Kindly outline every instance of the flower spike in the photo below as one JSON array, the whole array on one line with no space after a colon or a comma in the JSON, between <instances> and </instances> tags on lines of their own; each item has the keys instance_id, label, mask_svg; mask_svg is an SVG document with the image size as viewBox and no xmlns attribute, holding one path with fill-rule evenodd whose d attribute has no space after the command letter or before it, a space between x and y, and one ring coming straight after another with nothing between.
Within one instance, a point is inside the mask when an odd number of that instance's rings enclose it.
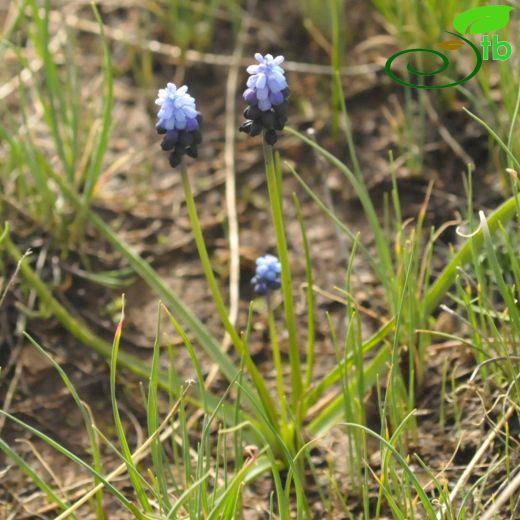
<instances>
[{"instance_id":1,"label":"flower spike","mask_svg":"<svg viewBox=\"0 0 520 520\"><path fill-rule=\"evenodd\" d=\"M254 291L260 295L265 295L269 292L281 288L281 282L280 278L281 268L281 264L276 256L270 254L257 258L256 263L256 270L255 277L252 278L251 282L254 286Z\"/></svg>"},{"instance_id":2,"label":"flower spike","mask_svg":"<svg viewBox=\"0 0 520 520\"><path fill-rule=\"evenodd\" d=\"M255 58L259 64L251 65L246 69L250 76L247 82L247 87L243 94L244 101L249 105L244 112L244 117L248 120L240 127L240 131L244 132L251 136L259 135L264 129L264 138L267 144L274 145L278 138L276 131L283 129L287 119L287 99L290 93L285 76L285 72L281 66L284 61L284 57L279 55L275 58L270 54L263 55L256 53Z\"/></svg>"},{"instance_id":3,"label":"flower spike","mask_svg":"<svg viewBox=\"0 0 520 520\"><path fill-rule=\"evenodd\" d=\"M188 87L183 85L178 89L174 83L168 83L166 89L160 89L155 103L161 107L158 113L158 122L156 129L159 134L164 136L161 146L164 151L171 151L169 161L171 166L175 167L179 165L184 154L196 158L198 154L197 146L202 142L200 127L202 119L196 108L195 99L187 93Z\"/></svg>"}]
</instances>

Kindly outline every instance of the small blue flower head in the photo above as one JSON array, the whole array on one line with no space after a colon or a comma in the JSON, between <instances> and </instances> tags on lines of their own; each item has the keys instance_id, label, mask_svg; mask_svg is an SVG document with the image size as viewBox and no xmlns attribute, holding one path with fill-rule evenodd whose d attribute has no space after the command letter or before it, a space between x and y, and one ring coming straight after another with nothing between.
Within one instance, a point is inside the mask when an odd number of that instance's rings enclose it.
<instances>
[{"instance_id":1,"label":"small blue flower head","mask_svg":"<svg viewBox=\"0 0 520 520\"><path fill-rule=\"evenodd\" d=\"M276 256L270 254L257 258L256 263L256 270L255 277L252 278L251 282L254 286L254 291L260 295L264 295L273 290L279 289L281 285L280 275L281 271L281 264Z\"/></svg>"},{"instance_id":2,"label":"small blue flower head","mask_svg":"<svg viewBox=\"0 0 520 520\"><path fill-rule=\"evenodd\" d=\"M284 102L284 96L282 91L288 87L284 71L280 66L284 61L284 56L277 56L275 59L270 53L263 56L259 53L255 53L255 58L260 65L252 65L247 68L247 72L251 75L246 83L248 88L244 93L244 99L248 104L254 105L257 100L258 108L262 111L267 111L274 105L278 105Z\"/></svg>"},{"instance_id":3,"label":"small blue flower head","mask_svg":"<svg viewBox=\"0 0 520 520\"><path fill-rule=\"evenodd\" d=\"M168 131L185 129L194 130L199 127L197 119L198 114L195 103L195 99L187 93L188 87L184 85L178 89L174 83L168 83L166 89L160 89L155 103L161 107L158 113L159 121L157 125Z\"/></svg>"},{"instance_id":4,"label":"small blue flower head","mask_svg":"<svg viewBox=\"0 0 520 520\"><path fill-rule=\"evenodd\" d=\"M290 93L284 71L281 66L284 61L284 57L279 55L275 58L270 54L263 55L256 52L255 58L259 64L248 66L247 71L250 75L247 83L247 87L243 95L245 102L249 105L243 113L247 120L239 129L251 136L259 135L264 130L264 140L272 146L277 140L276 130L282 130L286 122L288 105L286 100Z\"/></svg>"},{"instance_id":5,"label":"small blue flower head","mask_svg":"<svg viewBox=\"0 0 520 520\"><path fill-rule=\"evenodd\" d=\"M182 157L185 153L194 158L198 155L197 146L202 140L200 129L201 117L196 108L195 99L187 93L188 87L184 86L177 88L175 84L168 83L166 89L160 89L155 103L161 107L158 113L158 123L156 127L158 133L164 136L161 146L165 151L173 151L170 155L170 163L173 168L180 164Z\"/></svg>"}]
</instances>

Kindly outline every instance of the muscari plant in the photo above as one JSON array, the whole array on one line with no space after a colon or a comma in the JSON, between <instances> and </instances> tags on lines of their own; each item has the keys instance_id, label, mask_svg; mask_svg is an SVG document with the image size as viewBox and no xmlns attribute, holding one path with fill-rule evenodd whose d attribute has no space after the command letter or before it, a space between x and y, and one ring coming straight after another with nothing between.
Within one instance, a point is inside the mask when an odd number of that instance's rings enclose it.
<instances>
[{"instance_id":1,"label":"muscari plant","mask_svg":"<svg viewBox=\"0 0 520 520\"><path fill-rule=\"evenodd\" d=\"M199 124L201 119L195 105L195 101L187 92L186 86L177 89L175 85L169 83L167 88L160 90L156 103L160 106L157 128L159 134L164 135L162 148L170 152L170 163L172 167L180 166L187 207L197 247L205 275L221 320L253 382L257 395L252 395L242 388L250 405L258 416L258 424L267 424L269 428L260 428L260 442L267 442L273 457L281 457L293 471L295 480L301 481L297 493L299 505L303 508L301 469L297 469L293 460L296 454L295 433L298 429L289 417L285 407L287 401L283 384L282 363L277 341L273 315L269 312L274 364L277 372L278 391L281 405L280 409L271 396L265 380L249 354L247 344L229 320L224 302L214 275L204 239L186 166L183 158L184 154L196 157L193 148L201 139ZM256 293L264 295L282 285L286 302L292 303L292 290L284 232L278 180L276 174L271 146L277 141L276 129L283 129L286 118L285 100L289 93L283 71L279 66L283 61L283 57L262 56L257 53L256 58L260 66L248 69L252 75L248 83L248 90L244 95L250 105L245 114L253 118L240 128L247 133L257 135L256 126L263 130L267 164L270 174L270 193L277 203L273 210L280 252L283 256L281 264L273 255L258 258L256 276L252 279ZM300 403L301 386L295 320L293 310L285 304L292 327L291 377L295 409ZM259 113L250 113L255 107ZM294 362L299 371L294 372Z\"/></svg>"},{"instance_id":2,"label":"muscari plant","mask_svg":"<svg viewBox=\"0 0 520 520\"><path fill-rule=\"evenodd\" d=\"M196 146L202 141L200 129L201 116L196 107L194 98L188 94L186 85L179 88L169 82L166 89L160 89L156 103L161 107L158 114L157 132L163 136L162 149L170 152L169 162L172 167L180 166L189 215L196 243L203 267L212 295L221 319L239 355L243 357L245 366L252 378L262 406L262 410L287 442L292 442L294 425L279 425L280 413L270 395L265 381L249 355L247 346L229 320L226 308L213 272L199 220L186 165L183 159L185 154L195 158L197 154ZM259 65L248 67L250 76L244 98L249 105L244 114L250 119L239 129L253 136L263 133L268 169L271 173L270 195L273 191L276 204L273 210L277 232L277 239L284 240L283 221L278 182L274 177L275 173L272 146L277 140L276 130L281 130L286 122L288 87L282 67L283 57L255 54ZM283 262L270 255L258 259L257 272L253 282L257 293L265 293L284 283L277 278L285 279L284 299L292 303L292 293L286 243L278 248ZM292 326L292 363L299 363L295 333L296 329L294 315L291 307L289 316ZM296 374L292 374L293 391L301 392ZM277 366L281 369L281 363L276 362Z\"/></svg>"},{"instance_id":3,"label":"muscari plant","mask_svg":"<svg viewBox=\"0 0 520 520\"><path fill-rule=\"evenodd\" d=\"M267 174L268 188L276 236L279 261L273 254L258 258L256 274L252 281L256 293L266 297L269 317L269 328L273 359L277 377L278 404L272 399L265 379L250 357L247 345L229 321L223 299L214 275L202 232L184 158L184 154L196 157L193 148L201 139L199 123L201 119L193 99L187 92L187 87L176 88L172 83L160 91L156 102L159 106L157 132L163 136L162 148L170 152L170 166L180 167L188 210L197 246L207 280L220 317L253 382L258 398L249 399L261 419L267 419L272 431L265 432L266 437L271 439L273 453L291 466L301 440L303 415L302 400L302 373L293 300L292 281L286 242L281 197L281 183L275 163L272 147L278 139L277 131L282 130L287 119L287 99L289 91L284 71L281 66L284 57L256 54L255 57L259 64L248 67L249 77L243 99L249 104L244 113L247 120L239 129L253 137L262 132ZM289 330L291 395L287 397L284 385L283 366L273 312L269 303L269 293L280 286L282 291L286 322ZM294 468L294 478L300 478L301 470Z\"/></svg>"}]
</instances>

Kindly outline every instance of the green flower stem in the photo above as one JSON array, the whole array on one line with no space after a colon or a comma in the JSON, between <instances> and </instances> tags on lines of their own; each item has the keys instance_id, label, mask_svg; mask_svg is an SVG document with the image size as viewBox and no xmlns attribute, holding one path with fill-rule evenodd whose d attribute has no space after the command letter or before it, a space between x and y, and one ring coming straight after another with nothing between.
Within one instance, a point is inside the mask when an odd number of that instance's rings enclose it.
<instances>
[{"instance_id":1,"label":"green flower stem","mask_svg":"<svg viewBox=\"0 0 520 520\"><path fill-rule=\"evenodd\" d=\"M181 164L181 171L182 179L188 211L193 233L201 262L216 308L225 329L229 335L235 348L240 356L243 356L245 365L251 376L266 413L274 424L278 424L276 410L274 403L268 391L263 378L253 361L246 346L231 323L215 277L205 243L192 191L186 166L183 161Z\"/></svg>"},{"instance_id":2,"label":"green flower stem","mask_svg":"<svg viewBox=\"0 0 520 520\"><path fill-rule=\"evenodd\" d=\"M269 297L267 294L266 299L266 303L268 311L268 316L269 334L276 377L277 388L280 405L281 425L288 425L287 409L287 405L284 387L283 369L280 350L273 311Z\"/></svg>"},{"instance_id":3,"label":"green flower stem","mask_svg":"<svg viewBox=\"0 0 520 520\"><path fill-rule=\"evenodd\" d=\"M268 189L274 226L276 235L278 257L281 264L281 280L286 322L289 336L289 357L291 369L292 406L296 417L299 417L300 400L302 393L302 378L301 365L293 300L292 279L284 227L284 220L282 206L282 197L273 154L273 148L264 142L264 155L266 168Z\"/></svg>"}]
</instances>

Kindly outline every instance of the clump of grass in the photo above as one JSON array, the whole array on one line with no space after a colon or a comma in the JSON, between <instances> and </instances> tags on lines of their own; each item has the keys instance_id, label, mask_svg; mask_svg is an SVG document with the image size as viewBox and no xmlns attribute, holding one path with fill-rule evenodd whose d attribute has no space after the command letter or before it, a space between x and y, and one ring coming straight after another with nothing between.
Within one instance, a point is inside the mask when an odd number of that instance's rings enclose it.
<instances>
[{"instance_id":1,"label":"clump of grass","mask_svg":"<svg viewBox=\"0 0 520 520\"><path fill-rule=\"evenodd\" d=\"M93 99L86 100L82 94L82 80L79 67L74 56L77 43L71 31L66 42L61 41L57 34L51 37L50 2L46 2L43 10L36 1L29 0L18 7L22 13L26 7L30 14L31 28L28 32L29 42L34 48L41 72L34 72L34 63L29 63L17 47L10 45L18 56L23 72L31 74L29 84L20 76L19 102L22 126L9 115L0 127L6 158L3 163L4 173L8 179L5 196L11 201L24 200L24 206L18 209L22 216L64 244L84 234L85 223L83 212L76 212L74 222L70 221L71 216L61 202L59 195L47 181L51 175L59 176L82 200L86 207L90 207L100 177L111 130L113 80L110 54L106 43L103 47L103 93L101 106L97 107ZM32 118L35 113L41 113L49 140L46 154L35 142L39 139ZM99 23L102 36L104 29L95 7L93 11ZM4 208L2 218L7 218Z\"/></svg>"}]
</instances>

